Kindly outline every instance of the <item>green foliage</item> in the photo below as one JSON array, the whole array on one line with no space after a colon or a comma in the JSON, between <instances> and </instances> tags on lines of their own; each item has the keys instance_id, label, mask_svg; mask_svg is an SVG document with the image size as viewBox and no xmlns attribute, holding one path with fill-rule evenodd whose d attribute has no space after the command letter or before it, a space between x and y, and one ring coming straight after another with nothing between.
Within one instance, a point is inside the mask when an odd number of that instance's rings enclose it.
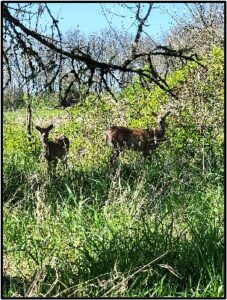
<instances>
[{"instance_id":1,"label":"green foliage","mask_svg":"<svg viewBox=\"0 0 227 300\"><path fill-rule=\"evenodd\" d=\"M190 297L224 297L224 179L223 156L224 136L223 121L224 117L223 106L223 52L217 48L206 56L208 71L193 63L174 73L168 79L170 85L180 87L180 92L177 100L169 99L157 86L150 92L144 91L139 84L132 84L120 96L120 101L116 104L106 96L98 100L93 94L76 107L65 110L48 110L45 105L40 108L36 105L33 114L33 124L44 126L54 123L55 127L50 134L50 139L63 133L70 138L69 170L65 171L59 162L55 173L48 173L46 161L42 157L42 147L38 137L38 133L34 130L31 144L27 139L25 129L25 109L4 114L4 175L3 194L4 198L3 215L4 286L3 291L5 297ZM105 146L104 132L107 127L114 124L144 128L155 126L156 119L150 114L154 111L159 112L170 107L172 112L167 121L166 139L150 157L143 159L140 153L125 151L119 160L116 174L109 174L109 161L110 149Z\"/></svg>"}]
</instances>

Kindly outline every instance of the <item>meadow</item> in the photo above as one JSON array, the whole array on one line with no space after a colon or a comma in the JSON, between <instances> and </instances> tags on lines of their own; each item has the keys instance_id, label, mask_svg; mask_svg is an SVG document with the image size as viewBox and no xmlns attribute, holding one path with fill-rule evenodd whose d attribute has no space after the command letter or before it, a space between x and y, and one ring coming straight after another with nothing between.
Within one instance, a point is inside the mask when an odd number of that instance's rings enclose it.
<instances>
[{"instance_id":1,"label":"meadow","mask_svg":"<svg viewBox=\"0 0 227 300\"><path fill-rule=\"evenodd\" d=\"M206 73L198 66L192 65L174 73L168 82L173 85L182 85L178 100L170 100L158 87L147 93L138 83L128 87L119 97L119 102L114 102L108 94L98 98L93 94L74 107L63 110L51 109L51 95L33 100L33 131L31 143L26 136L26 111L24 107L11 112L3 112L3 260L4 275L3 296L8 297L209 297L224 297L224 123L223 52L214 48L209 57L209 68ZM139 128L156 127L156 118L150 115L152 111L159 112L167 107L171 107L171 113L167 118L166 139L149 158L144 159L140 153L127 150L120 157L116 172L112 174L109 167L110 148L105 145L104 131L113 124ZM42 146L34 125L47 126L53 122L55 126L49 138L64 134L70 139L69 166L67 171L59 163L55 174L48 173L46 162L42 155Z\"/></svg>"}]
</instances>

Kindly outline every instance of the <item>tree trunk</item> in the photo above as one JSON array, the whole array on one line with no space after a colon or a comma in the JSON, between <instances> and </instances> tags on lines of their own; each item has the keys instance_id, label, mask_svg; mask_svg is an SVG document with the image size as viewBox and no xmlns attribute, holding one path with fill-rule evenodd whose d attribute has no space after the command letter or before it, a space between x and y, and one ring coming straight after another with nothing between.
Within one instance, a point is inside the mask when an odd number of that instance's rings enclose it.
<instances>
[{"instance_id":1,"label":"tree trunk","mask_svg":"<svg viewBox=\"0 0 227 300\"><path fill-rule=\"evenodd\" d=\"M32 112L31 103L29 102L27 106L26 113L26 123L27 135L29 142L31 142L32 126Z\"/></svg>"}]
</instances>

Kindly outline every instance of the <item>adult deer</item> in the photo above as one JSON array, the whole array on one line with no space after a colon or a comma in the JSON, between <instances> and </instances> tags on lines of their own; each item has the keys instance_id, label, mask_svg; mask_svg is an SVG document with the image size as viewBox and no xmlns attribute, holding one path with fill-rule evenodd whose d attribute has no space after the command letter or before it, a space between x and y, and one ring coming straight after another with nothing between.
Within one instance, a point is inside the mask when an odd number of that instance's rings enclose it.
<instances>
[{"instance_id":1,"label":"adult deer","mask_svg":"<svg viewBox=\"0 0 227 300\"><path fill-rule=\"evenodd\" d=\"M56 138L52 141L48 138L50 130L54 127L53 124L52 124L45 128L43 128L38 126L34 127L39 131L41 141L43 145L44 149L44 156L48 163L49 168L50 164L53 160L55 167L56 165L58 160L62 160L66 168L67 166L67 161L68 157L69 145L70 144L69 139L65 136L63 135Z\"/></svg>"},{"instance_id":2,"label":"adult deer","mask_svg":"<svg viewBox=\"0 0 227 300\"><path fill-rule=\"evenodd\" d=\"M158 122L158 126L154 129L142 129L134 128L134 129L123 127L118 126L114 126L106 130L105 135L106 133L106 143L112 147L111 161L110 159L111 166L114 166L118 157L120 153L124 151L124 149L129 149L143 152L144 158L153 150L163 141L165 133L165 129L166 123L165 124L166 117L171 113L169 111L163 115L159 117ZM154 112L153 115L158 116Z\"/></svg>"}]
</instances>

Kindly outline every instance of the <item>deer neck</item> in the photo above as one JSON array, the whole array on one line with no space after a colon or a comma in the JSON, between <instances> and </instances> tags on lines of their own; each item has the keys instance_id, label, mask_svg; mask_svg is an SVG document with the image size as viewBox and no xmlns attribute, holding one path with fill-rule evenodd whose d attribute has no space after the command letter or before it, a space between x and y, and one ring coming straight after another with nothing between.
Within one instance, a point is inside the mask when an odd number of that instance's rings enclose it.
<instances>
[{"instance_id":1,"label":"deer neck","mask_svg":"<svg viewBox=\"0 0 227 300\"><path fill-rule=\"evenodd\" d=\"M49 136L41 136L41 141L44 146L48 145L49 140L48 137Z\"/></svg>"},{"instance_id":2,"label":"deer neck","mask_svg":"<svg viewBox=\"0 0 227 300\"><path fill-rule=\"evenodd\" d=\"M159 129L160 133L164 134L165 132L165 127L166 126L163 125L159 126Z\"/></svg>"}]
</instances>

